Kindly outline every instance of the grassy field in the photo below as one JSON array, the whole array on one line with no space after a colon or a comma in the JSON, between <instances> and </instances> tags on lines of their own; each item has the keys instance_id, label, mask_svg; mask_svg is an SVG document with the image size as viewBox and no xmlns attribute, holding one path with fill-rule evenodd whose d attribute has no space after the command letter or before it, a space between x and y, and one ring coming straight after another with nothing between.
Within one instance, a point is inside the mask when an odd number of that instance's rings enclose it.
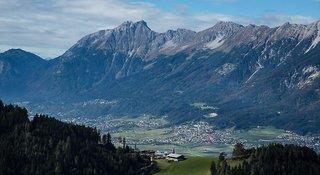
<instances>
[{"instance_id":1,"label":"grassy field","mask_svg":"<svg viewBox=\"0 0 320 175\"><path fill-rule=\"evenodd\" d=\"M180 162L173 162L169 163L166 159L157 160L158 165L160 168L160 172L154 175L210 175L210 166L212 161L217 159L216 158L208 157L189 157L185 160Z\"/></svg>"},{"instance_id":2,"label":"grassy field","mask_svg":"<svg viewBox=\"0 0 320 175\"><path fill-rule=\"evenodd\" d=\"M250 143L260 143L271 142L278 136L282 134L286 134L284 130L273 128L275 127L264 127L249 129L251 130L239 132L234 135L234 138L243 139L247 140L249 144Z\"/></svg>"},{"instance_id":3,"label":"grassy field","mask_svg":"<svg viewBox=\"0 0 320 175\"><path fill-rule=\"evenodd\" d=\"M161 144L151 144L153 143L137 144L136 146L141 150L149 150L147 149L158 150L163 152L165 151L170 152L174 148L178 153L193 157L198 156L204 157L211 156L218 156L222 151L228 154L232 153L234 145L221 143L217 144L207 144L185 143L179 143L171 142L173 143ZM285 134L285 130L280 130L273 127L262 127L258 128L254 128L247 131L234 131L230 137L235 139L241 141L245 140L247 144L259 145L260 144L266 144L275 140L280 134ZM111 134L114 137L118 137L120 136L130 140L156 139L160 139L164 140L173 136L171 134L169 128L146 129L140 128L133 128L135 129L127 130ZM135 145L130 145L128 146L134 147ZM121 146L122 144L116 145Z\"/></svg>"},{"instance_id":4,"label":"grassy field","mask_svg":"<svg viewBox=\"0 0 320 175\"><path fill-rule=\"evenodd\" d=\"M136 129L131 130L114 133L113 134L114 137L120 137L118 136L125 137L131 139L139 139L156 138L164 138L166 134L169 130L170 129L165 128L157 129L153 129L147 130L149 129L134 128Z\"/></svg>"}]
</instances>

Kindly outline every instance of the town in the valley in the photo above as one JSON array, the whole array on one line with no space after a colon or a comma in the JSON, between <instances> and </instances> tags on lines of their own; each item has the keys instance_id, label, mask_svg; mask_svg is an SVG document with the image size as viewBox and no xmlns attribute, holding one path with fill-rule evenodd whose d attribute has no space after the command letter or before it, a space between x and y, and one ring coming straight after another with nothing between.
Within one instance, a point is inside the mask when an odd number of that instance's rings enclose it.
<instances>
[{"instance_id":1,"label":"town in the valley","mask_svg":"<svg viewBox=\"0 0 320 175\"><path fill-rule=\"evenodd\" d=\"M320 136L303 136L290 131L279 130L274 128L257 126L257 127L248 131L238 130L231 128L221 130L215 129L206 122L204 121L190 122L174 126L170 126L164 117L154 117L145 115L137 118L121 117L123 118L114 118L110 116L93 119L73 118L66 119L66 121L84 124L86 125L95 127L104 133L110 133L113 137L114 142L117 144L121 138L125 138L128 145L139 148L142 150L153 150L161 155L165 153L170 153L171 150L175 148L182 153L201 155L219 154L221 152L231 152L233 145L239 142L243 143L247 147L255 147L274 142L289 144L295 144L309 147L319 152L320 150Z\"/></svg>"}]
</instances>

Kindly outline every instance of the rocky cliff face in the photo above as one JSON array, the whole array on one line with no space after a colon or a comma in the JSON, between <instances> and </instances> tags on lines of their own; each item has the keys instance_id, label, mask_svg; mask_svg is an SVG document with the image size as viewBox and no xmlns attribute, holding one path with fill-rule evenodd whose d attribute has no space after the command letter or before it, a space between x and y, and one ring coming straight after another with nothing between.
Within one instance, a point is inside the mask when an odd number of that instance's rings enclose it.
<instances>
[{"instance_id":1,"label":"rocky cliff face","mask_svg":"<svg viewBox=\"0 0 320 175\"><path fill-rule=\"evenodd\" d=\"M253 25L245 26L230 22L220 22L207 30L196 32L184 29L170 30L164 33L158 33L151 30L144 21L134 22L126 22L114 29L103 30L86 36L80 40L60 57L49 61L40 60L36 64L24 65L40 74L24 73L31 76L24 77L25 81L20 83L25 91L18 96L12 90L9 96L5 87L0 94L10 100L22 98L38 106L45 106L45 110L55 114L57 111L71 115L103 115L107 114L124 115L138 115L144 113L158 115L168 115L173 123L191 120L207 120L218 127L225 127L236 126L241 128L254 127L258 125L272 125L305 133L319 133L320 117L319 97L320 67L319 61L320 49L320 21L308 25L286 24L273 28ZM4 60L8 57L3 52L0 56L0 78L15 83L17 75L10 76L3 73L7 66ZM98 99L111 103L96 107L94 112L82 106L87 102ZM204 104L211 107L202 108L194 104ZM212 112L219 115L214 118L208 118ZM19 53L13 53L12 58L21 57ZM56 103L63 103L65 108L57 107ZM41 108L33 106L36 111Z\"/></svg>"}]
</instances>

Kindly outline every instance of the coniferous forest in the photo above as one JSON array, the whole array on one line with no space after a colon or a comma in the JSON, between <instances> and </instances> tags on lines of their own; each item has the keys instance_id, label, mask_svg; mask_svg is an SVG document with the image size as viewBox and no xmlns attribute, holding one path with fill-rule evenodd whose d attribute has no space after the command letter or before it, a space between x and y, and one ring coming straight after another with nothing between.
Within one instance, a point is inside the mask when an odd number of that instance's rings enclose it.
<instances>
[{"instance_id":1,"label":"coniferous forest","mask_svg":"<svg viewBox=\"0 0 320 175\"><path fill-rule=\"evenodd\" d=\"M157 169L156 164L151 163L149 157L141 156L139 152L125 145L117 148L112 144L110 134L102 135L94 128L70 123L65 123L51 117L43 115L36 115L29 121L27 109L11 105L5 105L0 100L0 175L16 175L33 174L31 175L54 174L65 175L72 174L87 174L120 175L150 174ZM320 156L310 148L293 145L289 145L273 144L257 148L245 149L242 144L236 144L234 149L232 158L226 158L224 153L220 154L218 161L213 161L211 165L211 175L316 175L320 174Z\"/></svg>"},{"instance_id":2,"label":"coniferous forest","mask_svg":"<svg viewBox=\"0 0 320 175\"><path fill-rule=\"evenodd\" d=\"M110 134L101 136L96 129L84 126L69 123L65 123L44 115L38 115L34 116L33 120L29 120L27 110L13 105L5 105L0 100L0 175L11 175L28 174L32 175L55 174L93 174L116 175L149 174L148 171L151 163L148 157L143 157L137 152L127 146L117 148L112 144Z\"/></svg>"},{"instance_id":3,"label":"coniferous forest","mask_svg":"<svg viewBox=\"0 0 320 175\"><path fill-rule=\"evenodd\" d=\"M233 154L234 158L225 158L223 154L220 155L218 162L212 162L211 167L211 174L214 175L320 175L320 159L319 155L310 148L293 145L269 144L271 145L245 150L240 144L236 144Z\"/></svg>"}]
</instances>

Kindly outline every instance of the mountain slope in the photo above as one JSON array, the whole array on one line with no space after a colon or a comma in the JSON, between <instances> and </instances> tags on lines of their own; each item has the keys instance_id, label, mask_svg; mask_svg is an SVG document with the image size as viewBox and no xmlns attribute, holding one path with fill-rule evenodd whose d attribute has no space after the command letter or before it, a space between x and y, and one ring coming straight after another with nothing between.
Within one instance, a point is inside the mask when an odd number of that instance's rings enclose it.
<instances>
[{"instance_id":1,"label":"mountain slope","mask_svg":"<svg viewBox=\"0 0 320 175\"><path fill-rule=\"evenodd\" d=\"M18 95L22 95L27 93L30 82L35 81L39 75L40 77L42 72L47 65L47 61L46 61L39 57L31 53L24 51L20 49L11 49L3 53L0 53L0 90L3 97L12 97Z\"/></svg>"},{"instance_id":2,"label":"mountain slope","mask_svg":"<svg viewBox=\"0 0 320 175\"><path fill-rule=\"evenodd\" d=\"M220 22L207 30L196 32L184 29L170 30L164 33L158 33L151 30L144 21L134 22L126 22L114 29L103 30L86 36L80 40L60 57L49 61L45 70L41 71L41 76L26 77L28 81L24 82L28 87L23 94L27 100L31 102L30 108L47 112L52 114L63 113L72 116L97 116L109 114L118 115L138 115L142 114L163 115L169 116L172 124L192 120L205 120L218 127L226 127L235 126L239 128L254 127L258 125L273 125L280 128L293 130L303 133L320 134L319 104L320 100L319 89L320 75L319 54L320 21L307 25L300 25L287 23L281 26L273 28L253 25L245 26L230 22ZM4 90L1 95L7 94ZM10 98L16 97L13 93ZM89 108L86 104L92 104Z\"/></svg>"}]
</instances>

